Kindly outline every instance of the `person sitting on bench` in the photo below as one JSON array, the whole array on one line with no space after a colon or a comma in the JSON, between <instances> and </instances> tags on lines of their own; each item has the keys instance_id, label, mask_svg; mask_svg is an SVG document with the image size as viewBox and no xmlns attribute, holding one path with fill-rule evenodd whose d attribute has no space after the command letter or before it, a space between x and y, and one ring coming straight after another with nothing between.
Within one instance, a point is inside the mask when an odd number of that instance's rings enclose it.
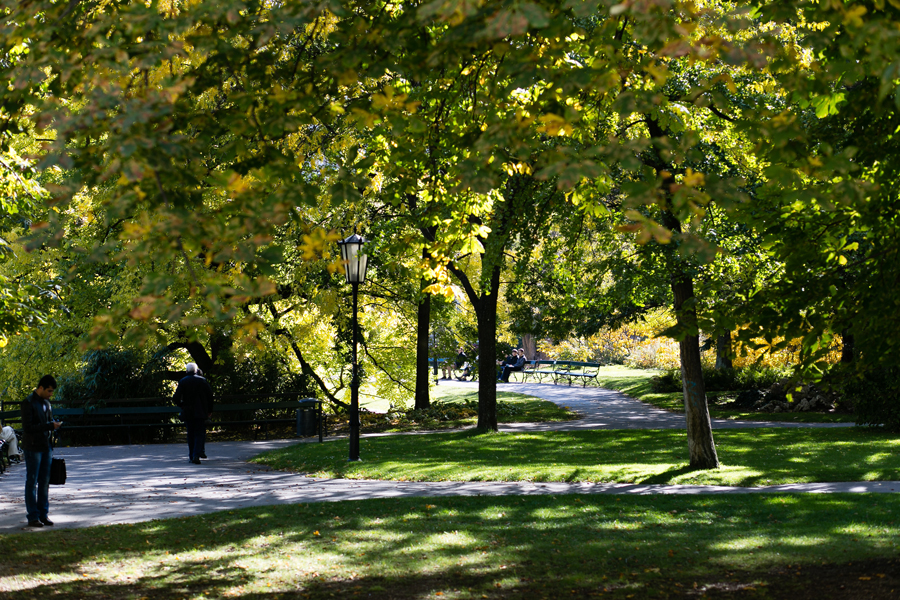
<instances>
[{"instance_id":1,"label":"person sitting on bench","mask_svg":"<svg viewBox=\"0 0 900 600\"><path fill-rule=\"evenodd\" d=\"M505 365L503 369L502 378L501 376L502 382L507 383L509 382L510 373L514 371L523 371L525 362L526 362L525 353L524 349L521 348L516 351L518 355L517 362L513 365Z\"/></svg>"},{"instance_id":2,"label":"person sitting on bench","mask_svg":"<svg viewBox=\"0 0 900 600\"><path fill-rule=\"evenodd\" d=\"M506 366L514 366L518 360L518 353L517 349L512 349L510 354L504 359L496 362L498 366L497 373L497 380L500 381L502 380L503 372Z\"/></svg>"},{"instance_id":3,"label":"person sitting on bench","mask_svg":"<svg viewBox=\"0 0 900 600\"><path fill-rule=\"evenodd\" d=\"M7 455L11 462L21 462L24 456L24 452L18 447L18 441L15 432L12 427L4 426L0 431L0 440L4 441L7 446Z\"/></svg>"}]
</instances>

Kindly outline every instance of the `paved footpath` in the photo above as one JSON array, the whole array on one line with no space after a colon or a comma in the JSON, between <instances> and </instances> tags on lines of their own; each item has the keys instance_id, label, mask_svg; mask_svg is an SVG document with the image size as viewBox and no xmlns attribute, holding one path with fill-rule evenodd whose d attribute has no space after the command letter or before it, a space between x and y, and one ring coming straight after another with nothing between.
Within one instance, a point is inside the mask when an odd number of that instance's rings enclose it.
<instances>
[{"instance_id":1,"label":"paved footpath","mask_svg":"<svg viewBox=\"0 0 900 600\"><path fill-rule=\"evenodd\" d=\"M708 486L566 483L471 482L398 482L310 478L250 464L245 461L263 451L298 443L296 439L271 441L208 443L209 460L198 466L188 463L185 444L59 448L56 453L67 460L68 480L65 486L51 486L51 517L59 528L135 522L205 513L251 506L379 498L435 496L519 495L584 493L589 494L659 494L900 492L900 482L857 482L785 485L754 488ZM504 430L567 430L605 428L684 428L683 417L655 409L618 393L594 388L569 388L537 384L510 384L498 386L500 390L513 390L540 396L571 408L585 415L583 420L568 423L504 426ZM15 465L0 478L0 534L24 530L24 465ZM750 426L724 420L713 427ZM788 424L756 423L756 427L784 426Z\"/></svg>"}]
</instances>

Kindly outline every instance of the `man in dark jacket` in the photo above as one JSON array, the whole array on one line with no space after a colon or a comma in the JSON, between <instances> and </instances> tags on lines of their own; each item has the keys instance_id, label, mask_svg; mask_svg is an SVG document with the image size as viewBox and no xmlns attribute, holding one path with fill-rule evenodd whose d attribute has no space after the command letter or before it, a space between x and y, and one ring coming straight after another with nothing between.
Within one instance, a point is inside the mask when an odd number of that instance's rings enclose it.
<instances>
[{"instance_id":1,"label":"man in dark jacket","mask_svg":"<svg viewBox=\"0 0 900 600\"><path fill-rule=\"evenodd\" d=\"M53 419L49 400L58 384L51 375L45 375L40 380L35 390L21 403L22 435L22 444L26 465L25 504L28 527L52 526L53 522L49 518L49 485L52 454L51 433L60 427L62 423Z\"/></svg>"},{"instance_id":2,"label":"man in dark jacket","mask_svg":"<svg viewBox=\"0 0 900 600\"><path fill-rule=\"evenodd\" d=\"M516 349L512 349L510 354L506 358L501 361L497 361L498 368L497 373L497 381L501 381L504 370L508 366L513 367L517 362L519 357Z\"/></svg>"},{"instance_id":3,"label":"man in dark jacket","mask_svg":"<svg viewBox=\"0 0 900 600\"><path fill-rule=\"evenodd\" d=\"M206 379L197 374L198 368L195 363L188 363L185 368L188 375L180 380L173 397L175 404L181 408L181 418L186 423L189 454L189 461L194 464L200 464L200 458L203 454L205 437L205 422L210 417L213 410L213 393Z\"/></svg>"}]
</instances>

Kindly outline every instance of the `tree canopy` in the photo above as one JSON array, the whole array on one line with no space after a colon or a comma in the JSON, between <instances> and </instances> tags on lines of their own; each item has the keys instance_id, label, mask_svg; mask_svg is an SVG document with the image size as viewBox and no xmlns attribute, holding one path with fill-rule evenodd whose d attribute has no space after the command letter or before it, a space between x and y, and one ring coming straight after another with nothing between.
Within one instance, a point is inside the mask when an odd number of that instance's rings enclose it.
<instances>
[{"instance_id":1,"label":"tree canopy","mask_svg":"<svg viewBox=\"0 0 900 600\"><path fill-rule=\"evenodd\" d=\"M895 362L896 316L896 244L897 16L897 3L566 0L392 3L358 0L276 3L248 0L208 3L178 0L86 2L2 0L0 11L0 156L3 218L0 329L8 335L53 320L62 332L72 325L88 346L158 342L188 349L198 342L212 363L216 336L279 345L331 397L343 384L342 371L326 376L299 341L316 326L338 355L346 344L346 291L334 274L341 268L332 244L354 226L377 233L372 258L384 270L369 307L379 315L411 315L428 292L452 296L455 285L465 291L478 317L482 368L493 364L500 271L516 274L508 296L520 331L561 335L638 317L647 308L669 304L675 311L684 369L697 371L699 334L738 330L745 340L803 338L802 368L812 377L828 368L821 359L836 334L855 337L862 367ZM370 366L407 391L414 377L392 349L404 342L369 331ZM496 429L493 385L483 381L480 426ZM709 421L701 384L693 401L698 422ZM716 464L711 436L701 465Z\"/></svg>"}]
</instances>

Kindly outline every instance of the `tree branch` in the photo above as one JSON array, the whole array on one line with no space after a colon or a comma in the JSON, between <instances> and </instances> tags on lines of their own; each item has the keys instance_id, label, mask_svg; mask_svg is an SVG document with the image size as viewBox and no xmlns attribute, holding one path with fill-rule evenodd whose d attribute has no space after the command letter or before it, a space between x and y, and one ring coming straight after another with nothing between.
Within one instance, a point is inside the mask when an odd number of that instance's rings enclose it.
<instances>
[{"instance_id":1,"label":"tree branch","mask_svg":"<svg viewBox=\"0 0 900 600\"><path fill-rule=\"evenodd\" d=\"M390 380L402 388L411 393L415 393L415 390L410 388L402 382L396 379L387 369L380 365L374 357L369 351L368 346L363 339L361 343L365 353L376 367L382 371Z\"/></svg>"}]
</instances>

